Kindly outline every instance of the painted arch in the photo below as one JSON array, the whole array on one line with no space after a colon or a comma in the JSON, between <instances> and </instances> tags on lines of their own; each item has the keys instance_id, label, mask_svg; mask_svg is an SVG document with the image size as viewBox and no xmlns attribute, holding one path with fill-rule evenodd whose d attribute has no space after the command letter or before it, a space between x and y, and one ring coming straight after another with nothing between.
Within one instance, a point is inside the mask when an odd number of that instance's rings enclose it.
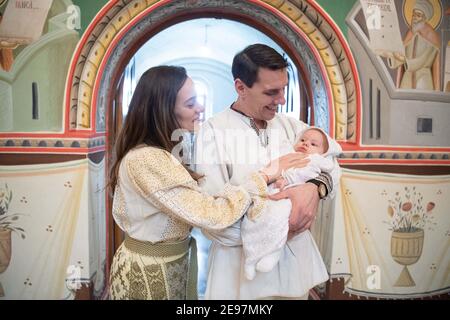
<instances>
[{"instance_id":1,"label":"painted arch","mask_svg":"<svg viewBox=\"0 0 450 320\"><path fill-rule=\"evenodd\" d=\"M308 95L314 111L314 124L325 129L339 141L353 143L360 141L359 119L361 96L356 66L348 46L340 30L323 10L312 0L250 0L244 1L222 0L195 0L179 1L157 0L111 0L97 15L86 31L74 55L69 73L66 90L66 128L70 131L82 131L98 133L107 131L108 106L111 105L113 92L119 77L132 55L153 35L172 24L199 17L221 17L245 23L265 32L285 49L297 65L302 79L306 84Z\"/></svg>"}]
</instances>

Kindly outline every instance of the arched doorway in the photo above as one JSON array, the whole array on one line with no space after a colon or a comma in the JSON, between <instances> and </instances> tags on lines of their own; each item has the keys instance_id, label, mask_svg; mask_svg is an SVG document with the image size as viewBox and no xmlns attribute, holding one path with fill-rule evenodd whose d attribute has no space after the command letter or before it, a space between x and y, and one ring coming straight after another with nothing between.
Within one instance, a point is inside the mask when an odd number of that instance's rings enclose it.
<instances>
[{"instance_id":1,"label":"arched doorway","mask_svg":"<svg viewBox=\"0 0 450 320\"><path fill-rule=\"evenodd\" d=\"M340 31L314 1L296 1L279 0L267 1L220 1L194 0L190 1L136 0L126 4L118 0L112 0L104 7L86 31L73 58L66 89L66 127L67 131L82 132L91 137L105 136L107 140L106 155L108 162L117 127L120 125L120 118L114 114L114 101L117 101L117 89L126 66L137 50L149 39L165 28L183 21L207 17L222 18L238 21L258 29L272 38L293 60L299 71L299 76L305 84L306 92L312 111L312 123L323 128L338 140L349 143L359 142L358 122L359 124L360 93L356 67L348 47ZM108 255L111 260L114 250L114 230L111 218L108 214ZM107 204L108 212L111 205Z\"/></svg>"},{"instance_id":2,"label":"arched doorway","mask_svg":"<svg viewBox=\"0 0 450 320\"><path fill-rule=\"evenodd\" d=\"M273 48L285 56L289 63L288 71L289 83L286 89L286 105L278 112L287 113L306 122L308 118L307 110L310 105L306 92L310 90L303 81L299 81L299 72L296 65L286 52L271 38L257 29L246 24L233 20L222 18L196 18L177 23L168 27L156 34L140 47L125 68L124 85L123 114L127 113L127 107L137 82L141 75L151 67L159 65L175 65L184 66L196 85L197 97L206 109L204 115L206 119L227 107L235 100L236 96L231 70L231 63L235 54L247 46L256 43L263 43Z\"/></svg>"},{"instance_id":3,"label":"arched doorway","mask_svg":"<svg viewBox=\"0 0 450 320\"><path fill-rule=\"evenodd\" d=\"M234 55L249 45L256 43L263 43L273 48L285 56L289 64L288 70L289 82L285 92L286 104L279 107L279 112L307 122L311 118L307 116L310 106L306 93L309 89L304 83L299 81L299 73L294 62L278 44L265 34L254 28L235 20L211 18L197 18L174 24L156 34L140 47L127 65L117 88L117 94L118 100L114 100L114 114L118 120L118 126L122 122L121 115L125 118L127 113L127 108L137 82L141 75L150 68L159 65L175 65L185 67L189 76L193 79L196 87L197 99L205 108L203 115L204 121L228 108L237 99L231 69L231 65ZM204 294L206 288L207 262L210 242L199 229L194 228L192 232L197 241L198 267L198 292L200 299ZM122 232L115 227L115 233L118 239L115 243L115 249L118 244ZM192 150L194 138L193 134L190 138ZM115 136L110 138L115 141Z\"/></svg>"}]
</instances>

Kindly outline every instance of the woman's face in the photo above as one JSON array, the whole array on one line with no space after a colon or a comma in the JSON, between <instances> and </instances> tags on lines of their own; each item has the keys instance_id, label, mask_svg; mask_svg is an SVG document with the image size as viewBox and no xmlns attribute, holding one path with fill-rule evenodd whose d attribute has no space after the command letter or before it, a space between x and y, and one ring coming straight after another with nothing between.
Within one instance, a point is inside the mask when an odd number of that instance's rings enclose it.
<instances>
[{"instance_id":1,"label":"woman's face","mask_svg":"<svg viewBox=\"0 0 450 320\"><path fill-rule=\"evenodd\" d=\"M189 131L194 131L195 124L202 121L202 115L201 115L204 111L204 107L197 102L195 87L193 81L188 77L182 87L179 91L177 95L174 112L175 112L175 116L180 125L182 129L185 129Z\"/></svg>"}]
</instances>

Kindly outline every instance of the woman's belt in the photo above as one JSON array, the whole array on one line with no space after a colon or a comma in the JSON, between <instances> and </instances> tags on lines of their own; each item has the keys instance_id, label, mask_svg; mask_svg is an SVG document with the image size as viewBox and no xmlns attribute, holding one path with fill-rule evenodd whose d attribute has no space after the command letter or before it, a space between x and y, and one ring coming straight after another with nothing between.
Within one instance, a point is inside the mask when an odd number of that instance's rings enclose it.
<instances>
[{"instance_id":1,"label":"woman's belt","mask_svg":"<svg viewBox=\"0 0 450 320\"><path fill-rule=\"evenodd\" d=\"M141 255L156 257L169 257L189 253L189 248L191 249L189 259L186 295L186 299L190 300L194 300L198 299L197 290L197 272L198 268L197 263L197 248L195 238L191 237L188 237L184 240L176 242L151 244L151 242L137 240L126 235L125 237L124 244L127 249Z\"/></svg>"}]
</instances>

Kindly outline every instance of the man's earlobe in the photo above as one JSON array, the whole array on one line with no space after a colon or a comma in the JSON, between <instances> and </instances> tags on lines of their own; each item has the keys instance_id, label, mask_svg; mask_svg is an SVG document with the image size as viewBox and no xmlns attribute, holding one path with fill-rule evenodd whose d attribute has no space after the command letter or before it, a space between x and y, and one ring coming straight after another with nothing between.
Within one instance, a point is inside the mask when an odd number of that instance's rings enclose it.
<instances>
[{"instance_id":1,"label":"man's earlobe","mask_svg":"<svg viewBox=\"0 0 450 320\"><path fill-rule=\"evenodd\" d=\"M244 83L239 78L235 80L235 89L239 95L241 95L245 94L245 89L246 87Z\"/></svg>"}]
</instances>

